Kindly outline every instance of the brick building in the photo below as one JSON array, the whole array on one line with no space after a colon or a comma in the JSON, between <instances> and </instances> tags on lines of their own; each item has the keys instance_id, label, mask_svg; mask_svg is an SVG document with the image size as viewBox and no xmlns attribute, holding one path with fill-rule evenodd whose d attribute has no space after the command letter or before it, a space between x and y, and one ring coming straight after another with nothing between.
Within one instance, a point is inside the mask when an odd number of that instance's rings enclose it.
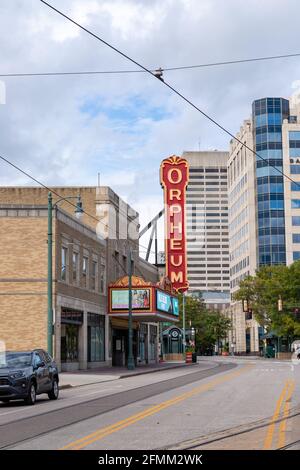
<instances>
[{"instance_id":1,"label":"brick building","mask_svg":"<svg viewBox=\"0 0 300 470\"><path fill-rule=\"evenodd\" d=\"M108 328L106 312L106 242L97 237L96 232L59 208L54 211L53 228L53 304L55 332L54 336L55 340L54 349L57 362L66 370L99 366L106 360L105 352L108 348L104 330ZM0 264L0 332L1 340L5 341L7 349L30 349L36 347L47 348L47 206L14 205L10 207L2 204L0 208L0 239L6 253Z\"/></svg>"},{"instance_id":2,"label":"brick building","mask_svg":"<svg viewBox=\"0 0 300 470\"><path fill-rule=\"evenodd\" d=\"M154 283L158 281L158 269L140 258L138 245L139 227L138 214L108 187L62 187L53 190L63 198L80 195L85 213L79 222L74 216L74 207L63 200L53 212L53 299L55 338L54 348L56 360L63 370L84 369L106 364L126 365L116 363L114 359L114 336L118 334L127 337L128 323L126 319L109 318L107 314L107 286L127 273L128 246L131 248L134 274ZM5 341L7 349L19 349L39 347L46 348L47 344L47 205L48 191L43 188L17 187L1 187L0 192L0 243L5 249L0 268L0 340ZM157 360L158 338L158 324L134 322L135 335L137 344L136 360L142 362L153 362ZM53 194L54 205L58 198Z\"/></svg>"}]
</instances>

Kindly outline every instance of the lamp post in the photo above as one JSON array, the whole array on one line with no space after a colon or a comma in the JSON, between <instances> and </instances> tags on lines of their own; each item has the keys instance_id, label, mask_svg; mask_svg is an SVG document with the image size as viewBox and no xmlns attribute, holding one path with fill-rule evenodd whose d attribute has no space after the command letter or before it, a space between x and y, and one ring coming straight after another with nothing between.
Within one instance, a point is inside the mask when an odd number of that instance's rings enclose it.
<instances>
[{"instance_id":1,"label":"lamp post","mask_svg":"<svg viewBox=\"0 0 300 470\"><path fill-rule=\"evenodd\" d=\"M82 204L80 195L76 196L65 197L60 199L53 205L52 193L50 191L48 194L48 261L47 294L47 350L51 357L53 355L53 331L54 327L53 322L53 267L52 269L53 261L53 253L52 249L53 243L52 218L53 209L57 207L58 203L64 200L77 199L77 202L75 208L75 216L79 220L83 213Z\"/></svg>"},{"instance_id":2,"label":"lamp post","mask_svg":"<svg viewBox=\"0 0 300 470\"><path fill-rule=\"evenodd\" d=\"M47 348L48 352L52 357L53 353L53 284L52 261L52 212L53 208L52 199L52 194L53 193L49 192L48 197L48 279L47 291L48 303L47 328Z\"/></svg>"},{"instance_id":3,"label":"lamp post","mask_svg":"<svg viewBox=\"0 0 300 470\"><path fill-rule=\"evenodd\" d=\"M135 368L134 358L133 353L133 340L132 317L132 255L130 247L128 247L128 293L129 297L128 304L128 357L127 366L128 370L134 370Z\"/></svg>"}]
</instances>

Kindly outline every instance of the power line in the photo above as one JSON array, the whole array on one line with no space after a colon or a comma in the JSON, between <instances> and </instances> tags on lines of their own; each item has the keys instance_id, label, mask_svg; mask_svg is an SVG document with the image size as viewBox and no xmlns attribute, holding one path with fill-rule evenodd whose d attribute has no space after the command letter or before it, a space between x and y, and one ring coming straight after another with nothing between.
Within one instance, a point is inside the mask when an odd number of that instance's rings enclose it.
<instances>
[{"instance_id":1,"label":"power line","mask_svg":"<svg viewBox=\"0 0 300 470\"><path fill-rule=\"evenodd\" d=\"M256 62L261 61L276 60L286 58L300 57L300 53L290 53L292 54L287 54L268 56L252 58L240 59L226 61L206 63L189 65L184 66L170 67L160 67L162 72L171 71L186 70L219 66L232 65L236 64ZM130 70L115 70L93 71L77 71L55 72L44 72L22 73L12 73L0 74L0 77L4 78L17 77L60 76L85 75L98 75L107 74L111 75L116 74L125 74L146 73L146 70L132 69ZM151 68L150 70L153 74L156 70Z\"/></svg>"},{"instance_id":2,"label":"power line","mask_svg":"<svg viewBox=\"0 0 300 470\"><path fill-rule=\"evenodd\" d=\"M74 207L75 209L78 206L60 194L43 183L15 164L13 163L9 160L1 155L0 154L0 159L17 170L36 183L53 194L62 199L70 205ZM86 214L89 217L95 220L96 221L102 223L107 229L107 225L106 225L100 220L91 214L90 214L83 209L82 208L82 212Z\"/></svg>"},{"instance_id":3,"label":"power line","mask_svg":"<svg viewBox=\"0 0 300 470\"><path fill-rule=\"evenodd\" d=\"M160 82L182 99L220 129L244 147L263 161L267 163L267 166L274 168L279 173L283 176L300 187L300 182L294 181L290 176L285 174L282 170L275 166L270 164L268 160L264 158L233 134L216 120L210 116L167 82L161 79ZM120 55L136 65L144 71L156 78L157 78L154 72L144 66L111 44L106 41L102 38L80 24L65 14L48 3L44 0L39 0L43 3L58 14L77 26L102 43L119 54Z\"/></svg>"},{"instance_id":4,"label":"power line","mask_svg":"<svg viewBox=\"0 0 300 470\"><path fill-rule=\"evenodd\" d=\"M76 209L77 209L77 205L75 204L71 201L67 199L52 188L51 188L40 181L29 173L24 170L6 158L4 156L0 155L0 160L1 160L21 173L39 185L59 198L64 200L67 203ZM83 207L82 212L92 219L101 224L107 229L108 225L103 222L99 219L93 215L89 213L88 213ZM147 247L137 243L140 247L145 249L146 252L147 248ZM119 211L119 213L126 215L124 211ZM155 254L155 251L151 251L152 254Z\"/></svg>"}]
</instances>

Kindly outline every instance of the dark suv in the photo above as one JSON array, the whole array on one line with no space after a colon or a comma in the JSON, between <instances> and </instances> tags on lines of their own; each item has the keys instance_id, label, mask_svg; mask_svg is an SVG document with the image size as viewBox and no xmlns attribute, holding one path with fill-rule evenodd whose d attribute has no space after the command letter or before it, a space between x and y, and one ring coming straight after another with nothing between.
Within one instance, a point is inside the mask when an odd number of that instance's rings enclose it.
<instances>
[{"instance_id":1,"label":"dark suv","mask_svg":"<svg viewBox=\"0 0 300 470\"><path fill-rule=\"evenodd\" d=\"M32 406L36 400L36 395L44 393L48 394L49 399L56 400L59 394L59 379L57 365L51 357L45 350L37 349L32 351L16 352L12 352L8 351L0 354L0 401L7 403L11 400L24 399L25 403Z\"/></svg>"}]
</instances>

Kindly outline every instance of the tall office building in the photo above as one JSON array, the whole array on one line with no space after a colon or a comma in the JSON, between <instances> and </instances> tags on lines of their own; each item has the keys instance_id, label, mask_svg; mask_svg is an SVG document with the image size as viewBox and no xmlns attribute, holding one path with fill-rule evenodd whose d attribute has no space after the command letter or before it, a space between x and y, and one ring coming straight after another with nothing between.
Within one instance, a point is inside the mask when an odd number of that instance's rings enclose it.
<instances>
[{"instance_id":1,"label":"tall office building","mask_svg":"<svg viewBox=\"0 0 300 470\"><path fill-rule=\"evenodd\" d=\"M189 162L190 170L190 179L187 191L186 203L187 209L187 259L188 277L190 286L189 290L194 296L201 292L203 298L206 304L212 308L225 309L229 304L230 300L229 277L229 253L228 228L227 168L228 152L218 151L197 151L195 152L184 152L183 157Z\"/></svg>"},{"instance_id":2,"label":"tall office building","mask_svg":"<svg viewBox=\"0 0 300 470\"><path fill-rule=\"evenodd\" d=\"M232 138L230 145L230 153L228 163L229 232L230 248L230 288L232 296L238 290L240 281L248 275L255 275L255 270L264 265L290 264L295 260L300 258L300 198L299 194L300 186L300 107L297 101L271 97L253 101L251 119L244 122L237 136L240 142L255 150L259 157ZM243 313L241 303L232 301L230 311L234 326L230 341L238 353L259 352L261 343L259 338L264 333L250 313ZM293 179L296 183L283 176L281 172Z\"/></svg>"}]
</instances>

